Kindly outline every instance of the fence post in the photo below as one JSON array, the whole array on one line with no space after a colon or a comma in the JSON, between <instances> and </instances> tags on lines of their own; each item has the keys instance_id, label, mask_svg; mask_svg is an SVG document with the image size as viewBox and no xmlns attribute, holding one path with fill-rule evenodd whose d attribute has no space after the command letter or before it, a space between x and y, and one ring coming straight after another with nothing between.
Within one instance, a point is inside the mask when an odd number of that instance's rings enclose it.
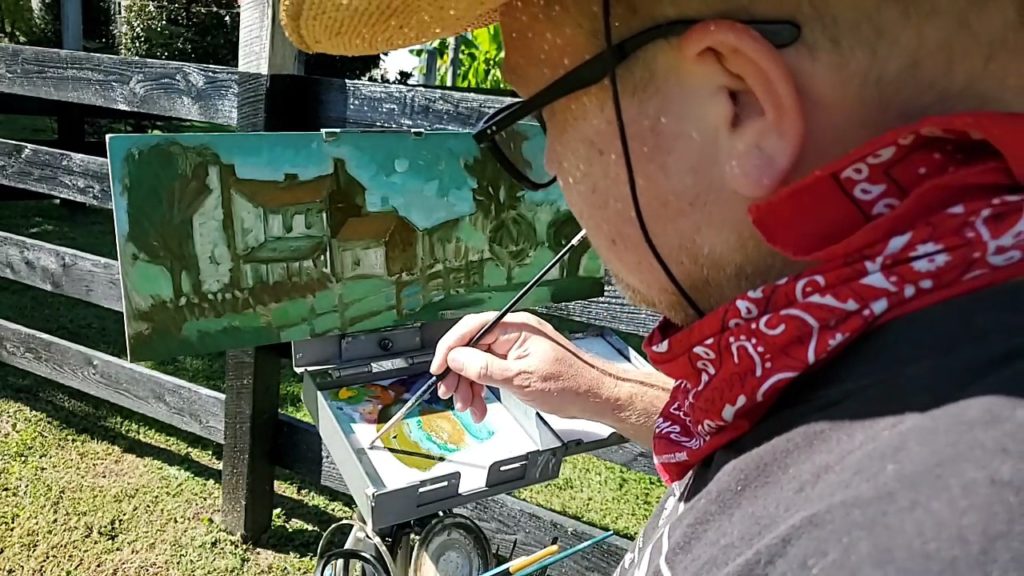
<instances>
[{"instance_id":1,"label":"fence post","mask_svg":"<svg viewBox=\"0 0 1024 576\"><path fill-rule=\"evenodd\" d=\"M256 541L266 534L271 524L274 493L273 437L279 404L281 358L275 347L261 347L253 349L232 350L226 354L225 419L222 488L222 513L225 528L247 541ZM276 0L241 0L238 68L241 72L238 90L238 131L262 131L267 125L266 93L269 82L268 74L301 72L302 57L285 36L279 25Z\"/></svg>"}]
</instances>

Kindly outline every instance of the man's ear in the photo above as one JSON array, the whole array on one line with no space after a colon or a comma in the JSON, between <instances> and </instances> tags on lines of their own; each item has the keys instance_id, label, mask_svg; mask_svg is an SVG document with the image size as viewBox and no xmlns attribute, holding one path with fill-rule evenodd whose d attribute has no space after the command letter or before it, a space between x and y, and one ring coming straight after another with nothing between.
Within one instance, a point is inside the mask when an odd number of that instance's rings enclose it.
<instances>
[{"instance_id":1,"label":"man's ear","mask_svg":"<svg viewBox=\"0 0 1024 576\"><path fill-rule=\"evenodd\" d=\"M754 200L760 200L773 193L783 182L800 155L804 136L804 117L794 78L778 50L749 26L730 21L709 21L694 28L684 39L684 50L703 59L712 55L721 69L721 97L726 100L713 109L723 112L722 154L725 183L733 190Z\"/></svg>"}]
</instances>

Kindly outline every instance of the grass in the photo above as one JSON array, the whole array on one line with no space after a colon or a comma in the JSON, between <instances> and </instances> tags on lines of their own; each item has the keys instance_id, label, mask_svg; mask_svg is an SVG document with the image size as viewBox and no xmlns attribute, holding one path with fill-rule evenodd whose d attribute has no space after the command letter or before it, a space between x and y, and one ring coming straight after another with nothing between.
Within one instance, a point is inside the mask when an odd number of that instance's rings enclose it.
<instances>
[{"instance_id":1,"label":"grass","mask_svg":"<svg viewBox=\"0 0 1024 576\"><path fill-rule=\"evenodd\" d=\"M344 498L279 474L274 524L266 542L257 547L244 544L220 529L220 447L10 367L0 366L0 574L114 575L159 574L219 575L254 574L310 574L319 537L332 522L350 513ZM523 499L632 539L641 528L664 490L657 480L587 456L569 458L560 479L515 494ZM123 320L121 314L4 280L0 282L0 317L124 358ZM53 203L4 203L0 215L1 230L111 258L116 257L110 213L104 211L75 209ZM221 389L224 369L221 357L188 357L151 364L153 368L214 389ZM288 366L282 366L282 410L300 418L309 420L301 402L298 382Z\"/></svg>"}]
</instances>

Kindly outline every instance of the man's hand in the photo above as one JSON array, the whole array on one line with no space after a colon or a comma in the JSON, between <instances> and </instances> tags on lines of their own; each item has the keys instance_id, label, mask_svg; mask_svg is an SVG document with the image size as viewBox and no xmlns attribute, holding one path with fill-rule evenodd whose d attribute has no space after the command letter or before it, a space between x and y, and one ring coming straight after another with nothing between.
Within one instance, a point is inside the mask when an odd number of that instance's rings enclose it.
<instances>
[{"instance_id":1,"label":"man's hand","mask_svg":"<svg viewBox=\"0 0 1024 576\"><path fill-rule=\"evenodd\" d=\"M486 386L492 386L512 394L537 410L567 418L581 418L602 422L641 444L649 445L655 419L668 397L672 382L660 373L624 368L586 354L540 318L524 312L511 313L473 348L466 345L494 316L495 312L465 316L439 341L429 372L439 374L448 366L453 372L438 385L441 398L453 397L456 410L469 410L475 422L481 422L487 413L483 397Z\"/></svg>"},{"instance_id":2,"label":"man's hand","mask_svg":"<svg viewBox=\"0 0 1024 576\"><path fill-rule=\"evenodd\" d=\"M495 313L482 313L463 317L438 343L430 371L437 375L449 365L453 372L439 384L439 395L443 398L453 397L456 409L462 411L469 409L475 421L480 422L487 412L483 397L485 386L492 386L508 391L538 410L566 417L577 417L580 406L588 401L586 388L596 385L594 369L581 359L580 351L548 324L535 316L522 312L509 314L474 347L466 347L469 341L494 317ZM589 370L589 378L584 377Z\"/></svg>"}]
</instances>

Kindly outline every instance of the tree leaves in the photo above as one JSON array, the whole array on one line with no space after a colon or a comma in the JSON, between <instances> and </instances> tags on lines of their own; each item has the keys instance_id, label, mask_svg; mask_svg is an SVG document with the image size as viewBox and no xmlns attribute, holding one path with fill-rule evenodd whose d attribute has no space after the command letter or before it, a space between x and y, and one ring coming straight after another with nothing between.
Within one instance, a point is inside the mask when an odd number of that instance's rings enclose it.
<instances>
[{"instance_id":1,"label":"tree leaves","mask_svg":"<svg viewBox=\"0 0 1024 576\"><path fill-rule=\"evenodd\" d=\"M504 48L499 25L495 24L460 36L458 73L454 85L458 87L506 90L510 87L505 83L501 75L501 66L504 56ZM449 77L452 65L451 46L453 39L443 38L427 44L427 48L417 48L410 50L413 55L422 57L428 48L437 52L437 73L439 78Z\"/></svg>"}]
</instances>

